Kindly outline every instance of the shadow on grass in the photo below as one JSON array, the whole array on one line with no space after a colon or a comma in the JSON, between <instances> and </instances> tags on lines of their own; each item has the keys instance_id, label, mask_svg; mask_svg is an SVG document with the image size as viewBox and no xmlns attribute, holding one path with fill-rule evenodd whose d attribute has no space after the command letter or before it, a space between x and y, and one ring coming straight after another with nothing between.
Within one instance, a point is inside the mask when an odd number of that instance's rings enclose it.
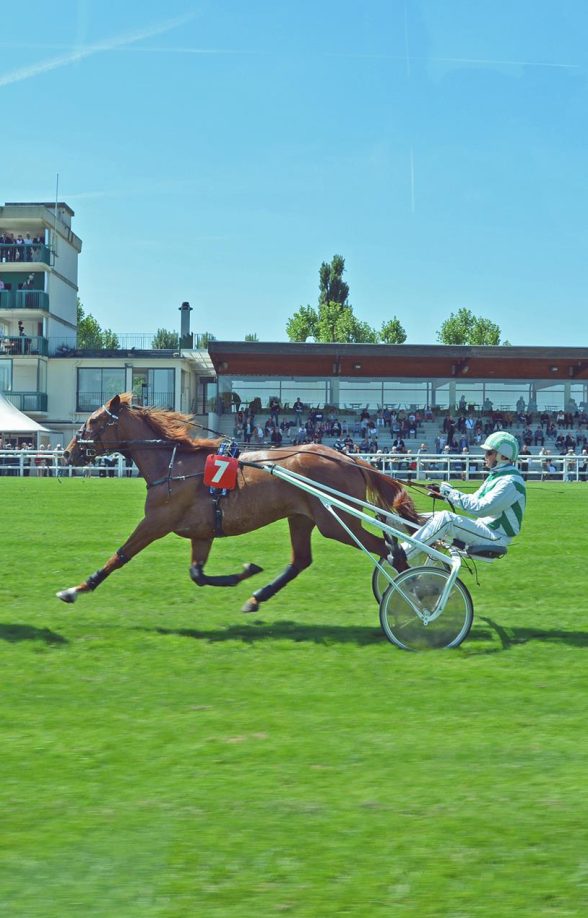
<instances>
[{"instance_id":1,"label":"shadow on grass","mask_svg":"<svg viewBox=\"0 0 588 918\"><path fill-rule=\"evenodd\" d=\"M552 629L548 630L530 627L512 627L506 628L487 617L480 617L477 622L485 622L488 627L484 628L475 623L468 638L469 641L486 641L498 638L500 645L480 651L483 653L493 653L508 650L514 646L528 643L534 641L539 641L568 644L572 646L583 647L588 646L588 632L572 631L565 631L561 629Z\"/></svg>"},{"instance_id":2,"label":"shadow on grass","mask_svg":"<svg viewBox=\"0 0 588 918\"><path fill-rule=\"evenodd\" d=\"M285 640L323 644L353 643L359 645L370 645L386 640L384 633L377 628L358 626L337 626L304 624L289 620L268 624L256 619L246 624L232 625L220 630L175 629L159 628L153 629L159 634L180 636L212 642L232 641L237 640L247 643L251 643L266 639Z\"/></svg>"},{"instance_id":3,"label":"shadow on grass","mask_svg":"<svg viewBox=\"0 0 588 918\"><path fill-rule=\"evenodd\" d=\"M31 640L31 641L40 640L49 645L64 645L69 643L68 640L59 634L47 629L37 628L29 625L0 623L0 639L12 643L16 643Z\"/></svg>"},{"instance_id":4,"label":"shadow on grass","mask_svg":"<svg viewBox=\"0 0 588 918\"><path fill-rule=\"evenodd\" d=\"M311 642L317 644L342 644L371 645L387 641L383 633L378 627L303 624L295 621L284 621L271 623L255 620L245 624L230 625L225 628L213 630L155 628L157 634L184 637L211 642L238 641L253 643L266 639L285 640L296 642ZM564 631L560 629L546 630L534 628L505 628L487 617L481 617L475 623L464 645L479 642L492 642L492 646L473 651L474 655L496 653L508 650L513 646L535 641L564 643L580 647L588 646L588 633Z\"/></svg>"}]
</instances>

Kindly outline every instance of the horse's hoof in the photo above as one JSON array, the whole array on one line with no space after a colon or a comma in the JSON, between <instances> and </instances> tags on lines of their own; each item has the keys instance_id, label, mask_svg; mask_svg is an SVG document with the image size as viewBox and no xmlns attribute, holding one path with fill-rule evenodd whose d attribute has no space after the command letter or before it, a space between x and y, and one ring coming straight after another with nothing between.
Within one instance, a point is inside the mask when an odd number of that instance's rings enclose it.
<instances>
[{"instance_id":1,"label":"horse's hoof","mask_svg":"<svg viewBox=\"0 0 588 918\"><path fill-rule=\"evenodd\" d=\"M245 613L249 613L257 611L259 608L259 604L257 600L252 596L242 607L241 611Z\"/></svg>"},{"instance_id":2,"label":"horse's hoof","mask_svg":"<svg viewBox=\"0 0 588 918\"><path fill-rule=\"evenodd\" d=\"M74 603L77 599L78 594L76 588L68 588L70 589L63 590L56 593L57 598L58 598L65 602L70 604Z\"/></svg>"},{"instance_id":3,"label":"horse's hoof","mask_svg":"<svg viewBox=\"0 0 588 918\"><path fill-rule=\"evenodd\" d=\"M254 563L248 563L243 565L244 579L251 577L262 572L263 568Z\"/></svg>"}]
</instances>

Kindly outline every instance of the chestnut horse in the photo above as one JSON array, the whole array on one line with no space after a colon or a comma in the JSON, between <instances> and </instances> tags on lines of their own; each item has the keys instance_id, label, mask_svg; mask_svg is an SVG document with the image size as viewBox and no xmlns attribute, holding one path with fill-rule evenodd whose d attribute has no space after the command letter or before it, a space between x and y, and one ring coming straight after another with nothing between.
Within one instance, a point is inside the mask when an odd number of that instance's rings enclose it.
<instances>
[{"instance_id":1,"label":"chestnut horse","mask_svg":"<svg viewBox=\"0 0 588 918\"><path fill-rule=\"evenodd\" d=\"M273 463L303 475L316 482L394 512L413 523L419 521L413 503L401 483L372 468L368 463L317 444L242 453L235 487L219 499L202 480L207 456L216 452L223 439L193 439L188 431L194 426L188 416L172 411L131 405L130 393L116 396L91 415L63 453L68 465L87 465L95 455L117 452L134 461L148 486L144 517L127 540L99 569L80 584L56 593L64 602L73 603L79 594L94 590L112 572L121 567L152 542L173 532L192 541L190 576L197 585L233 586L263 569L254 564L245 564L240 574L209 576L203 572L215 537L237 535L255 530L283 518L288 518L292 552L290 563L278 577L252 595L241 611L254 611L312 563L311 533L315 525L323 536L357 547L352 538L317 498L249 463ZM384 559L393 547L381 536L364 529L359 519L344 513L346 525L368 551Z\"/></svg>"}]
</instances>

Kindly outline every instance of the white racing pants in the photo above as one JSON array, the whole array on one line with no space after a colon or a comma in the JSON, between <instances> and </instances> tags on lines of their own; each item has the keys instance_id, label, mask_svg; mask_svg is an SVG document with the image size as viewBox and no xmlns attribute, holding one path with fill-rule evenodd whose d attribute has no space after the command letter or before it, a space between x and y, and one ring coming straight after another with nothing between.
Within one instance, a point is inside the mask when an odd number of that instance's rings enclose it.
<instances>
[{"instance_id":1,"label":"white racing pants","mask_svg":"<svg viewBox=\"0 0 588 918\"><path fill-rule=\"evenodd\" d=\"M429 545L439 540L451 543L456 538L468 545L472 545L490 541L500 546L507 546L510 540L507 536L492 530L480 520L467 517L448 511L441 511L430 515L426 523L418 530L412 534L414 538ZM413 564L421 553L419 549L405 541L402 545L410 564Z\"/></svg>"}]
</instances>

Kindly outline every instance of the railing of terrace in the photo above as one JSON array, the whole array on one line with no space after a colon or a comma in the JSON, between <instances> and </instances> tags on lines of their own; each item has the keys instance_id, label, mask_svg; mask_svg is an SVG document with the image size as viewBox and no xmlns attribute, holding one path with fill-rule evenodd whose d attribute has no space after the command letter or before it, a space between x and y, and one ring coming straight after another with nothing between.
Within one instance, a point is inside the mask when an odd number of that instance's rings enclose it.
<instances>
[{"instance_id":1,"label":"railing of terrace","mask_svg":"<svg viewBox=\"0 0 588 918\"><path fill-rule=\"evenodd\" d=\"M46 393L34 392L27 392L10 390L3 392L4 397L14 405L21 411L25 413L47 412L48 397Z\"/></svg>"},{"instance_id":2,"label":"railing of terrace","mask_svg":"<svg viewBox=\"0 0 588 918\"><path fill-rule=\"evenodd\" d=\"M41 263L50 264L50 256L51 252L48 246L38 243L26 244L6 243L4 242L0 244L0 263Z\"/></svg>"},{"instance_id":3,"label":"railing of terrace","mask_svg":"<svg viewBox=\"0 0 588 918\"><path fill-rule=\"evenodd\" d=\"M22 290L4 290L0 291L0 309L33 309L47 311L49 310L49 296L45 291L20 289Z\"/></svg>"},{"instance_id":4,"label":"railing of terrace","mask_svg":"<svg viewBox=\"0 0 588 918\"><path fill-rule=\"evenodd\" d=\"M0 340L0 355L19 356L29 355L44 356L48 356L48 340L41 336L34 336L20 335L18 336L7 336Z\"/></svg>"}]
</instances>

